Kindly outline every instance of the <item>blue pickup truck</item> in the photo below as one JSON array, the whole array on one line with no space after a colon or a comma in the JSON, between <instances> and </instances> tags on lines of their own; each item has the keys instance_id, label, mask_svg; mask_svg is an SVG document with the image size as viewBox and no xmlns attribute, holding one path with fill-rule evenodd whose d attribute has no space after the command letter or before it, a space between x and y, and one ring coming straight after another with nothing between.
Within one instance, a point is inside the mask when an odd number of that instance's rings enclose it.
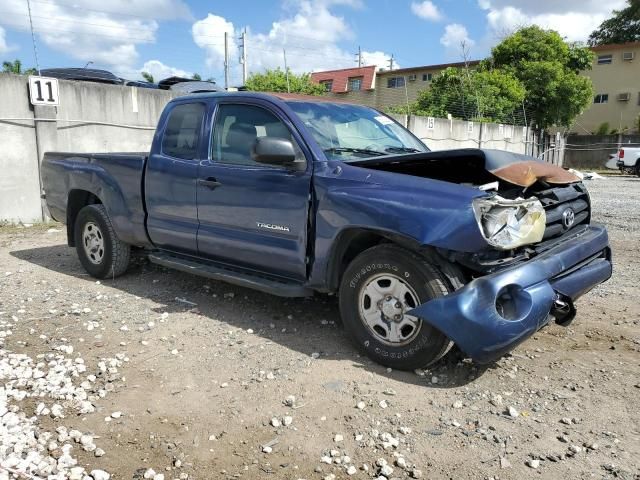
<instances>
[{"instance_id":1,"label":"blue pickup truck","mask_svg":"<svg viewBox=\"0 0 640 480\"><path fill-rule=\"evenodd\" d=\"M466 149L434 152L392 118L373 109L318 97L240 92L195 94L172 100L161 115L150 153L97 154L46 153L42 167L46 202L53 218L67 224L68 245L76 248L83 267L96 278L113 278L126 272L132 250L145 253L152 263L286 297L297 297L336 292L344 328L359 348L377 362L397 369L414 369L438 361L454 344L479 363L494 361L551 321L567 325L575 315L574 300L611 276L612 268L607 232L602 226L592 225L590 199L586 188L572 173L526 156L495 150Z\"/></svg>"}]
</instances>

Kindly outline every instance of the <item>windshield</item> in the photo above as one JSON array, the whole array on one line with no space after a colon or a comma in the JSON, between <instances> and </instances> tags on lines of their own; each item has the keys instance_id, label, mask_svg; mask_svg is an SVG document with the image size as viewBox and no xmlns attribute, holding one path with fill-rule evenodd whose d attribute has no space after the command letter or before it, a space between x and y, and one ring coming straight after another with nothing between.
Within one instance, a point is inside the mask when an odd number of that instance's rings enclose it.
<instances>
[{"instance_id":1,"label":"windshield","mask_svg":"<svg viewBox=\"0 0 640 480\"><path fill-rule=\"evenodd\" d=\"M312 134L325 153L326 157L331 160L354 161L380 156L409 154L430 151L425 145L404 128L387 116L369 107L346 104L322 103L292 101L287 104L300 118Z\"/></svg>"}]
</instances>

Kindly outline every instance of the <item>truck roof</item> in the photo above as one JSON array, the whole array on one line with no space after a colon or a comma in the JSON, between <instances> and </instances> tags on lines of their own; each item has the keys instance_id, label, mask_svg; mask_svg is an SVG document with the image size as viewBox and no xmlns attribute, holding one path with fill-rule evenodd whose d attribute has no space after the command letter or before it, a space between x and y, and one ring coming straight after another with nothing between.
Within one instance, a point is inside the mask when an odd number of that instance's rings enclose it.
<instances>
[{"instance_id":1,"label":"truck roof","mask_svg":"<svg viewBox=\"0 0 640 480\"><path fill-rule=\"evenodd\" d=\"M186 99L219 98L217 97L251 98L276 98L287 102L294 101L321 103L355 104L353 102L349 102L340 98L316 95L309 95L294 93L270 92L236 91L231 92L208 92L196 93L175 98L171 101L182 101Z\"/></svg>"}]
</instances>

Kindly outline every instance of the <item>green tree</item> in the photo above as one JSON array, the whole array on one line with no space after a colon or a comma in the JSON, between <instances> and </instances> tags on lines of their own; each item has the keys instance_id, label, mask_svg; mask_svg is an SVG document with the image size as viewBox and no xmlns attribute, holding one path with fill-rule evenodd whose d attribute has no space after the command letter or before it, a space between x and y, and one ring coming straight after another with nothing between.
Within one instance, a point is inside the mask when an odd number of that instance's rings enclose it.
<instances>
[{"instance_id":1,"label":"green tree","mask_svg":"<svg viewBox=\"0 0 640 480\"><path fill-rule=\"evenodd\" d=\"M594 92L590 79L579 75L579 71L589 69L593 61L593 55L588 49L577 44L567 44L556 31L542 29L537 26L530 26L521 29L508 37L492 49L491 63L494 67L510 73L523 83L526 91L525 104L526 111L531 112L532 119L538 127L545 128L554 125L570 126L573 121L592 101Z\"/></svg>"},{"instance_id":2,"label":"green tree","mask_svg":"<svg viewBox=\"0 0 640 480\"><path fill-rule=\"evenodd\" d=\"M627 8L617 11L613 11L613 16L605 21L594 31L590 34L588 42L592 46L610 44L615 44L640 41L640 0L627 0Z\"/></svg>"},{"instance_id":3,"label":"green tree","mask_svg":"<svg viewBox=\"0 0 640 480\"><path fill-rule=\"evenodd\" d=\"M422 91L419 95L417 101L410 107L411 113L428 116L445 117L450 114L455 118L466 120L477 120L505 122L510 120L514 112L522 108L522 103L525 97L525 90L522 84L510 73L481 66L479 70L472 70L453 68L447 68L434 78L430 88ZM397 113L406 113L406 107L399 106L394 109Z\"/></svg>"},{"instance_id":4,"label":"green tree","mask_svg":"<svg viewBox=\"0 0 640 480\"><path fill-rule=\"evenodd\" d=\"M8 73L28 75L33 75L37 73L36 69L32 68L27 69L23 70L22 67L22 63L18 58L12 62L10 61L4 61L2 65L3 65L3 72Z\"/></svg>"},{"instance_id":5,"label":"green tree","mask_svg":"<svg viewBox=\"0 0 640 480\"><path fill-rule=\"evenodd\" d=\"M198 81L202 81L202 78L200 74L196 73L195 72L192 76L192 80Z\"/></svg>"},{"instance_id":6,"label":"green tree","mask_svg":"<svg viewBox=\"0 0 640 480\"><path fill-rule=\"evenodd\" d=\"M253 73L249 76L245 85L248 90L266 92L288 92L286 72L278 68L274 70L266 70L261 73ZM324 87L311 81L310 74L306 73L296 75L289 70L288 74L289 92L294 93L317 95L325 93Z\"/></svg>"},{"instance_id":7,"label":"green tree","mask_svg":"<svg viewBox=\"0 0 640 480\"><path fill-rule=\"evenodd\" d=\"M144 80L150 83L155 83L153 75L148 72L143 71L142 73L141 71L141 75Z\"/></svg>"}]
</instances>

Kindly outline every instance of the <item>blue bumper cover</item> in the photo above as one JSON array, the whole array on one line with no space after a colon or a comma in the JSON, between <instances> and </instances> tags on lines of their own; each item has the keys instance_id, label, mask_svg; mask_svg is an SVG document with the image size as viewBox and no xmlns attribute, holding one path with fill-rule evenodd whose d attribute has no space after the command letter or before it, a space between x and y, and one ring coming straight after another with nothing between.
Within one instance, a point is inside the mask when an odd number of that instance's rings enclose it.
<instances>
[{"instance_id":1,"label":"blue bumper cover","mask_svg":"<svg viewBox=\"0 0 640 480\"><path fill-rule=\"evenodd\" d=\"M477 362L486 363L496 360L532 335L549 321L549 315L556 299L563 298L574 301L594 287L610 278L612 273L611 257L606 229L600 226L591 226L583 233L556 246L523 264L474 280L459 290L446 296L432 300L413 309L410 314L419 317L445 334L457 344L459 348ZM509 319L500 315L496 307L497 301L506 297L510 303Z\"/></svg>"}]
</instances>

